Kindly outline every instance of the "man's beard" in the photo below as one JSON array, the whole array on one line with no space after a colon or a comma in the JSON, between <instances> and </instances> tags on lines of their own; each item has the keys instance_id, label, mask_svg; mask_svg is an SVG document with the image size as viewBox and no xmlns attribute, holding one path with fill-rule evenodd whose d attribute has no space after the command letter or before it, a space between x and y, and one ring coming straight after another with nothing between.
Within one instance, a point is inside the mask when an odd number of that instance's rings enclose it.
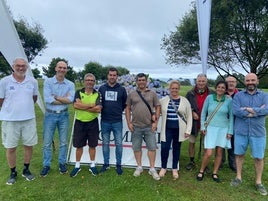
<instances>
[{"instance_id":1,"label":"man's beard","mask_svg":"<svg viewBox=\"0 0 268 201\"><path fill-rule=\"evenodd\" d=\"M251 92L252 92L256 89L257 85L253 84L249 84L251 85L247 85L247 90Z\"/></svg>"}]
</instances>

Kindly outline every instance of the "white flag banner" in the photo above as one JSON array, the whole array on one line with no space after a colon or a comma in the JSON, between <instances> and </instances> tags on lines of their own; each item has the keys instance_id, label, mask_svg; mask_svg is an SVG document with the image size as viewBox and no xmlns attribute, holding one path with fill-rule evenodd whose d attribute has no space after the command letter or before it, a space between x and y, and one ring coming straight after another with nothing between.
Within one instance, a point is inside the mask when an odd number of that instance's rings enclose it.
<instances>
[{"instance_id":1,"label":"white flag banner","mask_svg":"<svg viewBox=\"0 0 268 201\"><path fill-rule=\"evenodd\" d=\"M211 8L211 0L196 0L197 4L197 13L198 29L200 48L200 52L202 67L203 73L206 74L207 70L208 49L209 45L209 36L210 28Z\"/></svg>"},{"instance_id":2,"label":"white flag banner","mask_svg":"<svg viewBox=\"0 0 268 201\"><path fill-rule=\"evenodd\" d=\"M128 129L127 123L124 113L123 115L123 148L122 161L122 165L126 167L136 167L137 165L132 148L131 133ZM156 153L155 168L161 168L161 152L160 131L162 118L160 117L158 123L157 131L155 132L157 145ZM96 148L96 155L95 162L98 164L103 164L104 160L102 150L102 141L101 132L100 130L98 145ZM72 141L72 137L71 137L69 144L68 154L68 158L67 160L69 164L75 164L76 160L76 148L73 147ZM113 134L111 134L111 140L109 145L110 149L110 165L116 166L115 145ZM142 166L148 168L150 167L149 161L147 155L147 149L145 144L143 141L142 146ZM87 165L91 163L90 157L88 151L88 146L83 147L83 154L81 160L80 159L81 164L85 164ZM172 169L172 146L170 149L169 156L167 164L167 168ZM73 124L72 131L72 135L73 136L74 121ZM99 116L99 127L101 119ZM178 169L180 168L178 162ZM74 119L75 122L75 116Z\"/></svg>"},{"instance_id":3,"label":"white flag banner","mask_svg":"<svg viewBox=\"0 0 268 201\"><path fill-rule=\"evenodd\" d=\"M25 53L20 40L14 24L12 19L10 15L4 0L0 0L0 27L1 25L0 34L0 50L2 54L10 65L11 66L15 58L23 58L27 61L28 60ZM43 112L45 112L44 107L40 94L38 94L38 98L37 102L40 108ZM27 73L32 76L33 76L30 66L29 67Z\"/></svg>"}]
</instances>

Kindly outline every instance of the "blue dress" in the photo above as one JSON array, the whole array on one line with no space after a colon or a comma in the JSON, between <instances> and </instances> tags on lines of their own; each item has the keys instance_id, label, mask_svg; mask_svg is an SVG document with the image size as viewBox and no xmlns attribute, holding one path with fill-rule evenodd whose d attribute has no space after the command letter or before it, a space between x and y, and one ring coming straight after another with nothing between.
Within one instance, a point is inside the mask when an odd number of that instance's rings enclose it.
<instances>
[{"instance_id":1,"label":"blue dress","mask_svg":"<svg viewBox=\"0 0 268 201\"><path fill-rule=\"evenodd\" d=\"M212 118L207 127L207 132L204 138L204 148L210 149L214 149L217 146L224 148L231 148L231 144L230 140L227 139L227 134L233 134L233 125L234 119L232 111L232 98L226 95L224 95L221 100L220 102L224 102ZM204 123L215 109L219 103L219 102L216 97L216 94L212 94L207 97L204 103L203 108L201 114L201 130L205 130L205 126Z\"/></svg>"}]
</instances>

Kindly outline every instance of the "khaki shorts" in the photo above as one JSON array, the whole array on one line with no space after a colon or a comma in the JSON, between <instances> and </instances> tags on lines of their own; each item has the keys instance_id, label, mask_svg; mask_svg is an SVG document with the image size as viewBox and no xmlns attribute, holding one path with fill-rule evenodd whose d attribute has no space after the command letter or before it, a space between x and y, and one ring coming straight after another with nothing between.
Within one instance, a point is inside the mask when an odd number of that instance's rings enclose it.
<instances>
[{"instance_id":1,"label":"khaki shorts","mask_svg":"<svg viewBox=\"0 0 268 201\"><path fill-rule=\"evenodd\" d=\"M36 122L35 118L33 119L22 121L3 121L2 124L2 142L5 148L13 148L17 147L20 139L21 137L23 145L28 146L32 146L37 144L38 140L36 126Z\"/></svg>"},{"instance_id":2,"label":"khaki shorts","mask_svg":"<svg viewBox=\"0 0 268 201\"><path fill-rule=\"evenodd\" d=\"M195 143L196 141L197 136L193 135L190 135L189 140L190 143Z\"/></svg>"}]
</instances>

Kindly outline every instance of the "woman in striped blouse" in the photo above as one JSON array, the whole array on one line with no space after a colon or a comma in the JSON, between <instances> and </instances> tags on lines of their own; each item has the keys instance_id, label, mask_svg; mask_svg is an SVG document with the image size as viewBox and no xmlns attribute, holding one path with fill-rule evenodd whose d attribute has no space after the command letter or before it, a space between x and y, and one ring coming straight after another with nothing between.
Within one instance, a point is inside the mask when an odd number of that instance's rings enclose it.
<instances>
[{"instance_id":1,"label":"woman in striped blouse","mask_svg":"<svg viewBox=\"0 0 268 201\"><path fill-rule=\"evenodd\" d=\"M179 95L180 88L180 84L178 80L174 80L170 82L169 89L170 95L165 97L160 100L161 106L162 121L160 137L161 143L161 169L159 173L159 177L164 177L167 171L167 163L169 155L169 151L172 143L172 152L173 156L172 161L172 175L174 180L179 178L178 168L179 169L178 165L180 156L181 142L187 140L191 132L192 126L192 113L191 106L187 99Z\"/></svg>"}]
</instances>

